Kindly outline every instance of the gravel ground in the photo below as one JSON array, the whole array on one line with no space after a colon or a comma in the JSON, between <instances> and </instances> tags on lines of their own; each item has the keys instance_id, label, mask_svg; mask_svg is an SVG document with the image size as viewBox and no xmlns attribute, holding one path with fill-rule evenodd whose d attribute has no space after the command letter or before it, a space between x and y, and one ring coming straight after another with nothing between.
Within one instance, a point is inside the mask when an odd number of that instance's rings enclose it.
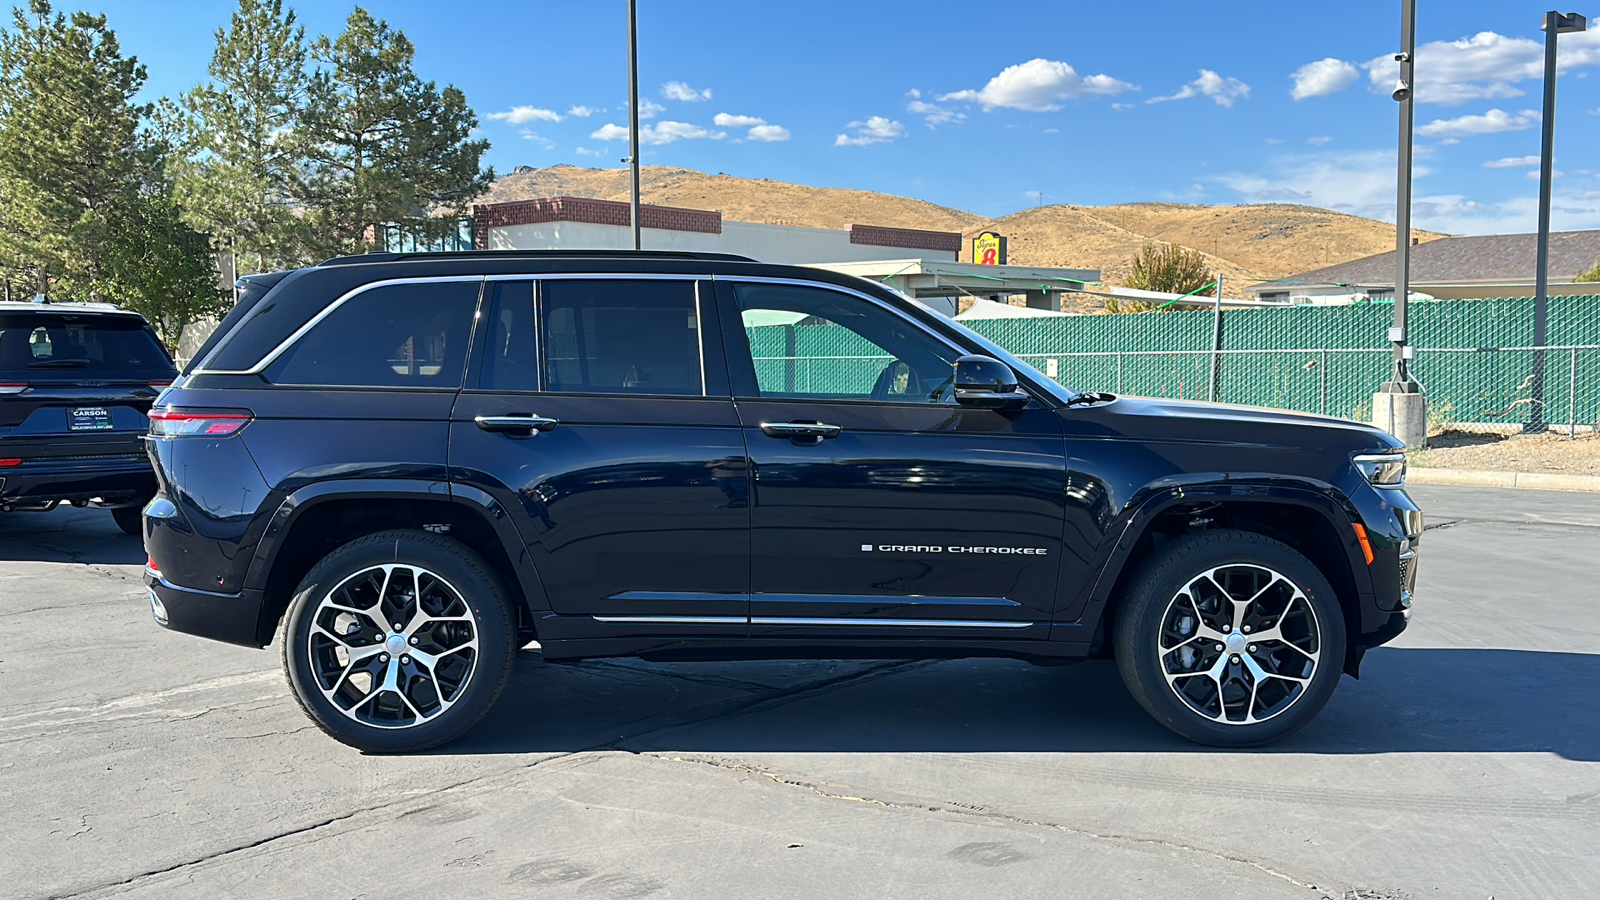
<instances>
[{"instance_id":1,"label":"gravel ground","mask_svg":"<svg viewBox=\"0 0 1600 900\"><path fill-rule=\"evenodd\" d=\"M1428 437L1428 449L1412 455L1411 464L1420 467L1600 476L1600 434L1581 434L1575 438L1553 433L1539 435L1445 432Z\"/></svg>"}]
</instances>

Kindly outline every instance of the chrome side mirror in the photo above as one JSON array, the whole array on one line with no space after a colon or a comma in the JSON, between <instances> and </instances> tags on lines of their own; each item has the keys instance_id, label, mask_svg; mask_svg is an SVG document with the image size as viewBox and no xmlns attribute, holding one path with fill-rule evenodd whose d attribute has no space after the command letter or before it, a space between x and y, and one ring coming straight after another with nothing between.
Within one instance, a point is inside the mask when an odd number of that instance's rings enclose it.
<instances>
[{"instance_id":1,"label":"chrome side mirror","mask_svg":"<svg viewBox=\"0 0 1600 900\"><path fill-rule=\"evenodd\" d=\"M1028 394L1020 389L1016 375L1007 365L990 357L979 355L966 355L955 362L953 383L955 400L959 405L987 409L1016 409L1025 406L1031 398Z\"/></svg>"}]
</instances>

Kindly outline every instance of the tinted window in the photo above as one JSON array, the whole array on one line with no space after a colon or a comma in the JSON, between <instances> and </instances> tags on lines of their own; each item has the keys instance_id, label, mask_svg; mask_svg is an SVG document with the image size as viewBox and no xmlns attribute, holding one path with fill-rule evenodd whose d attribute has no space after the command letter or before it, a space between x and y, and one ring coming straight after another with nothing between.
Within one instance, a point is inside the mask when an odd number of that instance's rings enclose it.
<instances>
[{"instance_id":1,"label":"tinted window","mask_svg":"<svg viewBox=\"0 0 1600 900\"><path fill-rule=\"evenodd\" d=\"M960 353L895 313L859 297L825 289L786 285L740 284L734 288L753 363L756 386L760 396L948 404L954 403L951 387L954 363Z\"/></svg>"},{"instance_id":2,"label":"tinted window","mask_svg":"<svg viewBox=\"0 0 1600 900\"><path fill-rule=\"evenodd\" d=\"M281 384L375 387L457 388L461 385L471 327L481 281L461 282L423 282L379 287L360 293L333 310L265 370L269 380Z\"/></svg>"},{"instance_id":3,"label":"tinted window","mask_svg":"<svg viewBox=\"0 0 1600 900\"><path fill-rule=\"evenodd\" d=\"M671 280L585 280L541 283L540 294L546 390L573 392L702 395L703 388L699 331L694 282Z\"/></svg>"},{"instance_id":4,"label":"tinted window","mask_svg":"<svg viewBox=\"0 0 1600 900\"><path fill-rule=\"evenodd\" d=\"M171 373L172 365L170 358L143 320L132 316L13 313L0 315L0 377L25 381L31 378L49 377L52 373L67 374L88 372Z\"/></svg>"},{"instance_id":5,"label":"tinted window","mask_svg":"<svg viewBox=\"0 0 1600 900\"><path fill-rule=\"evenodd\" d=\"M486 332L482 368L479 383L483 389L498 391L534 391L538 389L538 370L532 282L497 282L491 284L492 298L489 315L482 324Z\"/></svg>"}]
</instances>

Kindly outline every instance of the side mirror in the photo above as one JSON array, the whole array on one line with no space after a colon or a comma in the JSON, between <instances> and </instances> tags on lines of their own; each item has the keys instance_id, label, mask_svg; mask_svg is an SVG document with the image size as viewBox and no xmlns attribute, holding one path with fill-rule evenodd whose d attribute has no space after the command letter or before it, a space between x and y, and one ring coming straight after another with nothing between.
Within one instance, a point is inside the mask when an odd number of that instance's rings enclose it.
<instances>
[{"instance_id":1,"label":"side mirror","mask_svg":"<svg viewBox=\"0 0 1600 900\"><path fill-rule=\"evenodd\" d=\"M1025 406L1031 397L1020 389L1015 373L1005 364L990 357L979 355L967 355L958 359L954 367L954 398L959 405L987 409L1016 409Z\"/></svg>"}]
</instances>

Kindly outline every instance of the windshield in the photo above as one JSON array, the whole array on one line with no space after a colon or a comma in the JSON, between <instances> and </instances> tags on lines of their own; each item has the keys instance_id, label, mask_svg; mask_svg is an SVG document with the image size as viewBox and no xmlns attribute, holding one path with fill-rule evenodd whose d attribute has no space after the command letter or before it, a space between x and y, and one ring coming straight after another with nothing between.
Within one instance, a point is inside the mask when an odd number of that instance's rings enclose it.
<instances>
[{"instance_id":1,"label":"windshield","mask_svg":"<svg viewBox=\"0 0 1600 900\"><path fill-rule=\"evenodd\" d=\"M85 373L168 374L172 372L171 360L141 318L127 315L117 315L27 312L0 314L0 380L24 381L79 376Z\"/></svg>"}]
</instances>

